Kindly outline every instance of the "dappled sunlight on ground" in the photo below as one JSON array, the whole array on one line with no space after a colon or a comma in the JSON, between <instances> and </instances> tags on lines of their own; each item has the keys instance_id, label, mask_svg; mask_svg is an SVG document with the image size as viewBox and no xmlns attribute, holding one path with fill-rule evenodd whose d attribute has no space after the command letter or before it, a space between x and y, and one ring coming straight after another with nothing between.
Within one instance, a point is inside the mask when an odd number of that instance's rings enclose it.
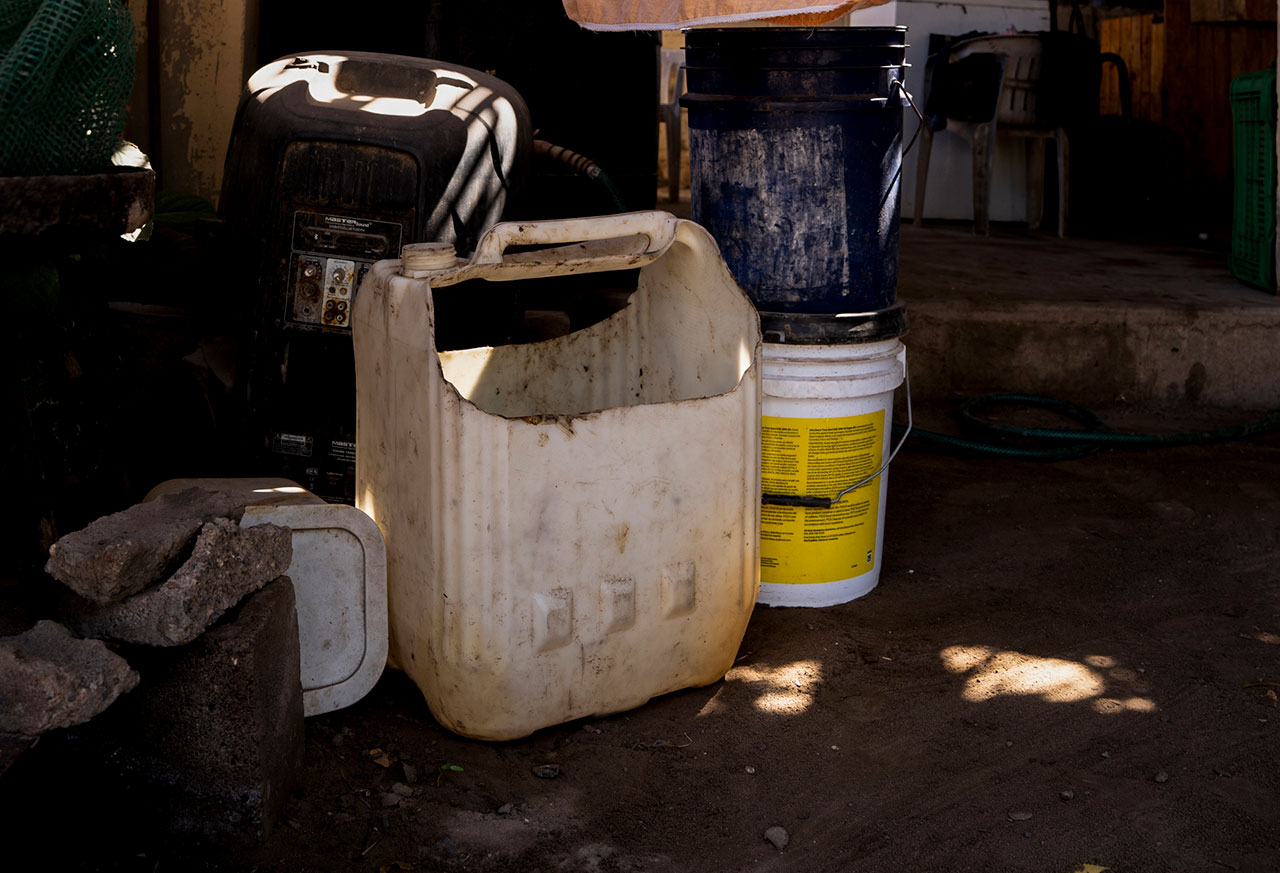
<instances>
[{"instance_id":1,"label":"dappled sunlight on ground","mask_svg":"<svg viewBox=\"0 0 1280 873\"><path fill-rule=\"evenodd\" d=\"M1087 702L1098 713L1153 712L1158 708L1152 699L1131 693L1139 678L1136 671L1118 666L1114 658L1092 654L1079 661L1041 657L1013 651L1001 651L985 646L950 646L939 653L944 667L951 672L968 677L961 696L968 702L983 702L1002 696L1037 696L1046 702L1061 703Z\"/></svg>"},{"instance_id":2,"label":"dappled sunlight on ground","mask_svg":"<svg viewBox=\"0 0 1280 873\"><path fill-rule=\"evenodd\" d=\"M823 680L823 667L820 661L806 659L775 667L745 665L732 669L726 676L726 685L742 683L755 693L754 706L763 712L779 715L801 715L812 706L815 695ZM712 711L710 702L703 709L704 714Z\"/></svg>"}]
</instances>

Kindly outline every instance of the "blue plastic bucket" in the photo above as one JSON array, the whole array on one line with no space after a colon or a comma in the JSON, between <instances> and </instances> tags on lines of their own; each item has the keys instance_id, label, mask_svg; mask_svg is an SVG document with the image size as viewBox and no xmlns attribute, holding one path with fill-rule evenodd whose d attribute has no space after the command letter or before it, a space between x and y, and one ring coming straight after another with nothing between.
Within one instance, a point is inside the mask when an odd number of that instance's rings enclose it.
<instances>
[{"instance_id":1,"label":"blue plastic bucket","mask_svg":"<svg viewBox=\"0 0 1280 873\"><path fill-rule=\"evenodd\" d=\"M681 101L689 110L692 217L712 233L739 283L761 311L815 313L871 312L892 306L896 295L899 235L899 183L906 55L906 27L862 28L743 28L691 30L685 33L688 92Z\"/></svg>"}]
</instances>

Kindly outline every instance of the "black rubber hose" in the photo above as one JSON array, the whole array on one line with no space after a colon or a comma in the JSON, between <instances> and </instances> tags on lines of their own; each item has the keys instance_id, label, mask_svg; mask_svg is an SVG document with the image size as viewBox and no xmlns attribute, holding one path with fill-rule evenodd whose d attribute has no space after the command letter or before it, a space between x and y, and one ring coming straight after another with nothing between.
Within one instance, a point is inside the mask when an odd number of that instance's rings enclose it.
<instances>
[{"instance_id":1,"label":"black rubber hose","mask_svg":"<svg viewBox=\"0 0 1280 873\"><path fill-rule=\"evenodd\" d=\"M628 211L625 203L620 193L608 175L590 158L544 140L534 139L533 144L534 155L543 156L566 165L576 173L594 181L601 185L612 200L616 212L624 212Z\"/></svg>"}]
</instances>

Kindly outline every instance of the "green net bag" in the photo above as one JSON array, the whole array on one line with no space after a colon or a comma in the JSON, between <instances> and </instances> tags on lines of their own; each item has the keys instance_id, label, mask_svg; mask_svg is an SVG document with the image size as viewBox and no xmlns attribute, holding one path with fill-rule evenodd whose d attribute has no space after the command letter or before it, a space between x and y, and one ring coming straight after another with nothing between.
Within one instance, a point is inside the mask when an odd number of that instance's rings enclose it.
<instances>
[{"instance_id":1,"label":"green net bag","mask_svg":"<svg viewBox=\"0 0 1280 873\"><path fill-rule=\"evenodd\" d=\"M134 30L131 14L120 0L0 0L0 145L0 175L52 175L94 172L109 168L111 154L122 130L133 82Z\"/></svg>"}]
</instances>

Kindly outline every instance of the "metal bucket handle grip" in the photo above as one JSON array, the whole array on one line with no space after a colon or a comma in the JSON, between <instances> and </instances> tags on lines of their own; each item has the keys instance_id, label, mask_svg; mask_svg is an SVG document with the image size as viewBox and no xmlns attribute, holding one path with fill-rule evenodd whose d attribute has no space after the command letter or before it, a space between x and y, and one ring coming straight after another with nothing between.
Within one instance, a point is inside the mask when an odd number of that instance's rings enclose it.
<instances>
[{"instance_id":1,"label":"metal bucket handle grip","mask_svg":"<svg viewBox=\"0 0 1280 873\"><path fill-rule=\"evenodd\" d=\"M869 483L881 475L888 468L905 442L913 426L913 419L908 366L904 348L899 354L899 359L902 363L906 396L908 423L897 444L891 451L889 456L875 472L841 491L833 498L805 496L762 494L761 502L765 505L772 505L823 509L830 508L841 501L845 496Z\"/></svg>"}]
</instances>

